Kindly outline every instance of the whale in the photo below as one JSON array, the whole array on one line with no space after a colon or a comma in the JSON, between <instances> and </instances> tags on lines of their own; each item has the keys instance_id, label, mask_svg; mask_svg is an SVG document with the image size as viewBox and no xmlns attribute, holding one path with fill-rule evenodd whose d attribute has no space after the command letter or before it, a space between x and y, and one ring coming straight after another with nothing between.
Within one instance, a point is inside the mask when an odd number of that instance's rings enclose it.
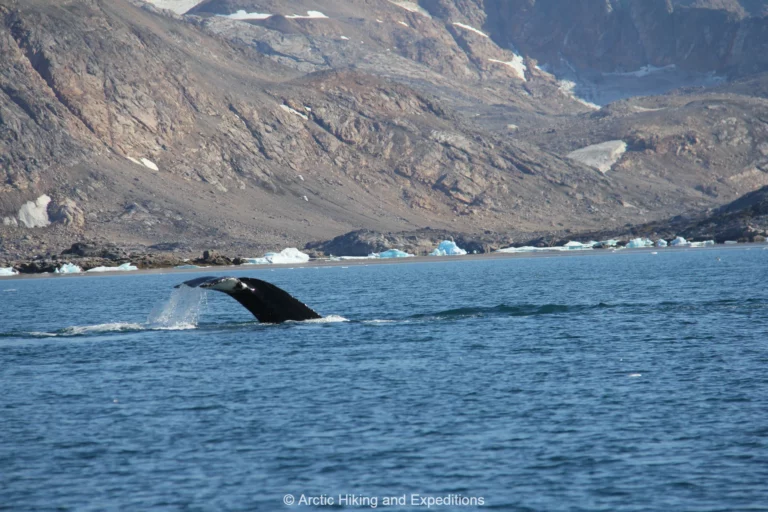
<instances>
[{"instance_id":1,"label":"whale","mask_svg":"<svg viewBox=\"0 0 768 512\"><path fill-rule=\"evenodd\" d=\"M319 314L284 290L268 282L254 278L205 276L180 283L175 288L183 287L198 288L225 293L236 300L250 312L259 322L277 324L289 321L302 321L323 318Z\"/></svg>"}]
</instances>

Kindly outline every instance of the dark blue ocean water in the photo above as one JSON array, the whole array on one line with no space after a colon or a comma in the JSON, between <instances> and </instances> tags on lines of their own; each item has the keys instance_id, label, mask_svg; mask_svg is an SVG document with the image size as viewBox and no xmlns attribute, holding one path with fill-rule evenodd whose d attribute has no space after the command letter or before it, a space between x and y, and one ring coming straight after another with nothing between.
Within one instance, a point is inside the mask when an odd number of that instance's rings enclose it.
<instances>
[{"instance_id":1,"label":"dark blue ocean water","mask_svg":"<svg viewBox=\"0 0 768 512\"><path fill-rule=\"evenodd\" d=\"M198 274L97 276L0 281L0 510L328 510L378 507L388 510L428 510L411 503L411 494L448 498L450 504L429 510L598 510L721 511L768 510L768 251L752 249L604 253L581 257L533 258L317 268L236 271L276 283L325 315L342 315L348 322L260 325L226 295L210 293L196 329L156 329L193 321L198 296L171 296L173 285ZM334 502L335 506L284 505L285 494ZM405 496L406 506L385 506L382 498ZM462 498L483 499L483 507L455 505ZM367 505L355 506L355 498L368 498ZM154 307L154 323L145 324Z\"/></svg>"}]
</instances>

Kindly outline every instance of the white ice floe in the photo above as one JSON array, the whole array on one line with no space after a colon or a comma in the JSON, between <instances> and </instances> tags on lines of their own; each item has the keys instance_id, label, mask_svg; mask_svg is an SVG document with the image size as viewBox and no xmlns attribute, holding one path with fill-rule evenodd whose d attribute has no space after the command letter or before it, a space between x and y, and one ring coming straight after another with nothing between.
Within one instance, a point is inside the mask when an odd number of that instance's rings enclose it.
<instances>
[{"instance_id":1,"label":"white ice floe","mask_svg":"<svg viewBox=\"0 0 768 512\"><path fill-rule=\"evenodd\" d=\"M266 19L272 16L272 14L268 13L248 12L244 10L238 10L237 12L227 15L219 15L220 17L224 17L236 20L261 20Z\"/></svg>"},{"instance_id":2,"label":"white ice floe","mask_svg":"<svg viewBox=\"0 0 768 512\"><path fill-rule=\"evenodd\" d=\"M689 245L689 243L685 238L678 236L671 243L672 246L684 246Z\"/></svg>"},{"instance_id":3,"label":"white ice floe","mask_svg":"<svg viewBox=\"0 0 768 512\"><path fill-rule=\"evenodd\" d=\"M505 65L509 67L514 70L517 77L526 82L525 72L528 70L523 58L519 55L515 54L514 53L513 60L509 61L503 61L495 59L487 59L491 62L500 64Z\"/></svg>"},{"instance_id":4,"label":"white ice floe","mask_svg":"<svg viewBox=\"0 0 768 512\"><path fill-rule=\"evenodd\" d=\"M458 22L452 22L453 25L461 28L475 33L483 37L488 38L489 36L485 33L471 26Z\"/></svg>"},{"instance_id":5,"label":"white ice floe","mask_svg":"<svg viewBox=\"0 0 768 512\"><path fill-rule=\"evenodd\" d=\"M165 9L170 10L178 14L184 14L203 1L204 0L145 0L161 9Z\"/></svg>"},{"instance_id":6,"label":"white ice floe","mask_svg":"<svg viewBox=\"0 0 768 512\"><path fill-rule=\"evenodd\" d=\"M376 22L379 23L383 23L383 20L377 19L376 18Z\"/></svg>"},{"instance_id":7,"label":"white ice floe","mask_svg":"<svg viewBox=\"0 0 768 512\"><path fill-rule=\"evenodd\" d=\"M384 259L399 258L415 257L413 254L409 254L403 251L395 249L391 249L380 253L373 253L368 257Z\"/></svg>"},{"instance_id":8,"label":"white ice floe","mask_svg":"<svg viewBox=\"0 0 768 512\"><path fill-rule=\"evenodd\" d=\"M22 205L18 214L19 222L28 228L43 227L50 225L50 220L48 215L47 208L52 199L47 195L42 195L34 201L29 201Z\"/></svg>"},{"instance_id":9,"label":"white ice floe","mask_svg":"<svg viewBox=\"0 0 768 512\"><path fill-rule=\"evenodd\" d=\"M65 263L55 270L55 273L60 274L80 273L84 271L80 266L73 264L69 263Z\"/></svg>"},{"instance_id":10,"label":"white ice floe","mask_svg":"<svg viewBox=\"0 0 768 512\"><path fill-rule=\"evenodd\" d=\"M528 246L515 248L515 247L506 248L497 250L496 252L503 253L526 253L549 252L551 251L556 252L562 252L586 250L592 250L594 246L600 243L591 241L592 242L583 243L574 241L570 241L563 246L551 247L534 247Z\"/></svg>"},{"instance_id":11,"label":"white ice floe","mask_svg":"<svg viewBox=\"0 0 768 512\"><path fill-rule=\"evenodd\" d=\"M287 105L281 103L280 108L285 111L291 113L300 117L304 120L308 120L308 116L294 109Z\"/></svg>"},{"instance_id":12,"label":"white ice floe","mask_svg":"<svg viewBox=\"0 0 768 512\"><path fill-rule=\"evenodd\" d=\"M291 15L287 15L284 17L291 19L325 19L329 17L319 11L310 10L312 11L307 11L307 15L299 15L295 14Z\"/></svg>"},{"instance_id":13,"label":"white ice floe","mask_svg":"<svg viewBox=\"0 0 768 512\"><path fill-rule=\"evenodd\" d=\"M16 275L19 273L16 270L11 267L0 267L0 277L4 277Z\"/></svg>"},{"instance_id":14,"label":"white ice floe","mask_svg":"<svg viewBox=\"0 0 768 512\"><path fill-rule=\"evenodd\" d=\"M432 18L431 17L430 13L420 6L417 2L406 0L389 0L391 3L409 11L420 14L428 18Z\"/></svg>"},{"instance_id":15,"label":"white ice floe","mask_svg":"<svg viewBox=\"0 0 768 512\"><path fill-rule=\"evenodd\" d=\"M174 269L197 269L208 268L192 264L185 264L183 265L179 265L174 267Z\"/></svg>"},{"instance_id":16,"label":"white ice floe","mask_svg":"<svg viewBox=\"0 0 768 512\"><path fill-rule=\"evenodd\" d=\"M467 251L458 247L456 243L452 241L447 240L441 242L435 250L430 253L430 256L439 256L462 255L466 255Z\"/></svg>"},{"instance_id":17,"label":"white ice floe","mask_svg":"<svg viewBox=\"0 0 768 512\"><path fill-rule=\"evenodd\" d=\"M245 258L246 264L253 264L257 265L262 264L300 264L308 262L311 257L295 248L287 248L278 253L271 252L264 255L264 257L258 258Z\"/></svg>"},{"instance_id":18,"label":"white ice floe","mask_svg":"<svg viewBox=\"0 0 768 512\"><path fill-rule=\"evenodd\" d=\"M653 243L650 239L646 238L635 238L637 239L630 240L626 246L626 247L631 249L634 248L638 248L653 247Z\"/></svg>"},{"instance_id":19,"label":"white ice floe","mask_svg":"<svg viewBox=\"0 0 768 512\"><path fill-rule=\"evenodd\" d=\"M146 167L154 171L159 171L159 169L157 165L153 162L145 158L141 158L141 163Z\"/></svg>"},{"instance_id":20,"label":"white ice floe","mask_svg":"<svg viewBox=\"0 0 768 512\"><path fill-rule=\"evenodd\" d=\"M586 165L597 169L604 174L608 172L621 158L627 150L627 144L621 140L614 140L588 146L572 152L567 155L568 158L582 163Z\"/></svg>"},{"instance_id":21,"label":"white ice floe","mask_svg":"<svg viewBox=\"0 0 768 512\"><path fill-rule=\"evenodd\" d=\"M698 248L703 247L712 246L716 245L714 240L706 240L708 241L692 242L688 245L693 248Z\"/></svg>"},{"instance_id":22,"label":"white ice floe","mask_svg":"<svg viewBox=\"0 0 768 512\"><path fill-rule=\"evenodd\" d=\"M123 271L134 271L139 269L135 266L129 263L124 263L116 267L109 267L101 266L90 269L86 272L102 272Z\"/></svg>"},{"instance_id":23,"label":"white ice floe","mask_svg":"<svg viewBox=\"0 0 768 512\"><path fill-rule=\"evenodd\" d=\"M340 39L343 40L349 40L349 37L345 36L341 35L343 36L340 36Z\"/></svg>"}]
</instances>

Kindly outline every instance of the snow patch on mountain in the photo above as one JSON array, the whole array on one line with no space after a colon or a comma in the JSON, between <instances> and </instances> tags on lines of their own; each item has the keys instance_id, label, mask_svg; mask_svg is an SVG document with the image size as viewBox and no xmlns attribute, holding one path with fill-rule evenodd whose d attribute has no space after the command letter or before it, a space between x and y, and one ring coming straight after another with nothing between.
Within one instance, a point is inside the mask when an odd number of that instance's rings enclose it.
<instances>
[{"instance_id":1,"label":"snow patch on mountain","mask_svg":"<svg viewBox=\"0 0 768 512\"><path fill-rule=\"evenodd\" d=\"M627 144L621 140L613 140L585 147L567 154L567 157L573 160L578 161L586 165L597 169L604 174L608 172L621 158L627 150Z\"/></svg>"},{"instance_id":2,"label":"snow patch on mountain","mask_svg":"<svg viewBox=\"0 0 768 512\"><path fill-rule=\"evenodd\" d=\"M475 33L483 37L488 38L488 34L485 33L471 26L458 22L452 22L453 25L458 27Z\"/></svg>"},{"instance_id":3,"label":"snow patch on mountain","mask_svg":"<svg viewBox=\"0 0 768 512\"><path fill-rule=\"evenodd\" d=\"M432 18L431 17L430 13L415 2L407 0L388 0L393 4L397 6L412 12L420 14L428 18Z\"/></svg>"},{"instance_id":4,"label":"snow patch on mountain","mask_svg":"<svg viewBox=\"0 0 768 512\"><path fill-rule=\"evenodd\" d=\"M525 73L527 70L524 60L520 55L515 54L512 61L503 61L495 59L487 59L491 62L500 64L505 65L513 69L518 77L522 80L526 81Z\"/></svg>"},{"instance_id":5,"label":"snow patch on mountain","mask_svg":"<svg viewBox=\"0 0 768 512\"><path fill-rule=\"evenodd\" d=\"M145 0L161 9L165 9L170 10L178 14L184 14L202 2L202 0Z\"/></svg>"}]
</instances>

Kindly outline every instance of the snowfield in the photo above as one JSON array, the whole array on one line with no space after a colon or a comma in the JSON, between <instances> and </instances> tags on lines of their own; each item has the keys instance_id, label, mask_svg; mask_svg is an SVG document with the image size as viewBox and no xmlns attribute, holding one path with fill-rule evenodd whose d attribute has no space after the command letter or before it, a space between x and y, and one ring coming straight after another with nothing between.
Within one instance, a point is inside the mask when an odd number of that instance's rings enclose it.
<instances>
[{"instance_id":1,"label":"snowfield","mask_svg":"<svg viewBox=\"0 0 768 512\"><path fill-rule=\"evenodd\" d=\"M567 154L568 158L582 163L586 165L597 169L604 174L608 172L621 158L627 150L627 144L621 140L613 140L585 147Z\"/></svg>"}]
</instances>

